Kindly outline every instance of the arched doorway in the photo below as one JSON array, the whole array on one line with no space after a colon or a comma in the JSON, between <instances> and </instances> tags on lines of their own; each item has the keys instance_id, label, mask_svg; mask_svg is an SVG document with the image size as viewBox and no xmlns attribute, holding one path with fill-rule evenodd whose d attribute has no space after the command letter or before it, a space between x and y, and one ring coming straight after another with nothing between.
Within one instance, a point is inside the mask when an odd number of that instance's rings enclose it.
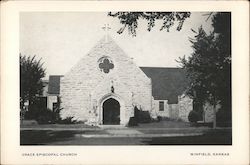
<instances>
[{"instance_id":1,"label":"arched doorway","mask_svg":"<svg viewBox=\"0 0 250 165\"><path fill-rule=\"evenodd\" d=\"M118 101L112 98L110 98L105 101L104 102L102 108L103 106L103 124L110 125L116 125L120 124L120 105Z\"/></svg>"}]
</instances>

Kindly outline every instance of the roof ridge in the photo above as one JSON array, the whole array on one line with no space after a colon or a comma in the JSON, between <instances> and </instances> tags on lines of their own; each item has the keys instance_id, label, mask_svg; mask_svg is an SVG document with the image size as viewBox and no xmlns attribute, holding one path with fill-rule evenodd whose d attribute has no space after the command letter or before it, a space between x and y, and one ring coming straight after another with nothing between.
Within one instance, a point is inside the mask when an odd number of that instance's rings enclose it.
<instances>
[{"instance_id":1,"label":"roof ridge","mask_svg":"<svg viewBox=\"0 0 250 165\"><path fill-rule=\"evenodd\" d=\"M63 77L65 75L49 75L49 77L52 76Z\"/></svg>"},{"instance_id":2,"label":"roof ridge","mask_svg":"<svg viewBox=\"0 0 250 165\"><path fill-rule=\"evenodd\" d=\"M177 67L156 67L142 66L138 66L141 68L160 68L158 69L162 68L166 69L164 68L169 69L183 69L185 68Z\"/></svg>"}]
</instances>

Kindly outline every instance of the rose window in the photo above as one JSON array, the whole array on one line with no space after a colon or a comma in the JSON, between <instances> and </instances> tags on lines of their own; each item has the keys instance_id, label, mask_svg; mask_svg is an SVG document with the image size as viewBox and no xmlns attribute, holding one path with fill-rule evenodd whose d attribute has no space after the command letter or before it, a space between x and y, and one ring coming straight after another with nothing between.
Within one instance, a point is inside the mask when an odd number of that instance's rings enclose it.
<instances>
[{"instance_id":1,"label":"rose window","mask_svg":"<svg viewBox=\"0 0 250 165\"><path fill-rule=\"evenodd\" d=\"M104 72L105 73L109 73L110 70L114 68L114 64L113 63L110 59L106 58L104 58L104 59L100 61L99 66L100 70Z\"/></svg>"}]
</instances>

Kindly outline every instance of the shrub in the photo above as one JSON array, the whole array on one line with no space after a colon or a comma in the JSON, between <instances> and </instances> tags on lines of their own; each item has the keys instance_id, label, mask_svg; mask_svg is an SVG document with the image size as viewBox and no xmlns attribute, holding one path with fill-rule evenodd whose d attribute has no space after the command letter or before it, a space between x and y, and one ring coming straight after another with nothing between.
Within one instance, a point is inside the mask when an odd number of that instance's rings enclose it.
<instances>
[{"instance_id":1,"label":"shrub","mask_svg":"<svg viewBox=\"0 0 250 165\"><path fill-rule=\"evenodd\" d=\"M24 126L31 125L37 125L38 124L36 120L22 120L21 123L21 125L26 125Z\"/></svg>"},{"instance_id":2,"label":"shrub","mask_svg":"<svg viewBox=\"0 0 250 165\"><path fill-rule=\"evenodd\" d=\"M128 124L128 127L137 126L138 124L135 117L130 117Z\"/></svg>"},{"instance_id":3,"label":"shrub","mask_svg":"<svg viewBox=\"0 0 250 165\"><path fill-rule=\"evenodd\" d=\"M152 121L151 118L151 117L148 111L144 111L140 110L136 107L134 109L135 118L138 123L148 123Z\"/></svg>"},{"instance_id":4,"label":"shrub","mask_svg":"<svg viewBox=\"0 0 250 165\"><path fill-rule=\"evenodd\" d=\"M57 123L62 124L74 124L78 121L72 119L75 117L67 117L64 119L59 120L59 122Z\"/></svg>"},{"instance_id":5,"label":"shrub","mask_svg":"<svg viewBox=\"0 0 250 165\"><path fill-rule=\"evenodd\" d=\"M223 127L230 127L232 126L231 111L226 110L222 109L221 109L217 112L216 117L217 125Z\"/></svg>"},{"instance_id":6,"label":"shrub","mask_svg":"<svg viewBox=\"0 0 250 165\"><path fill-rule=\"evenodd\" d=\"M162 121L162 117L161 116L157 116L157 121Z\"/></svg>"},{"instance_id":7,"label":"shrub","mask_svg":"<svg viewBox=\"0 0 250 165\"><path fill-rule=\"evenodd\" d=\"M160 121L172 121L176 119L172 119L168 117L164 116L157 116L157 120Z\"/></svg>"},{"instance_id":8,"label":"shrub","mask_svg":"<svg viewBox=\"0 0 250 165\"><path fill-rule=\"evenodd\" d=\"M188 116L188 120L193 123L196 123L199 119L199 115L196 111L192 110L192 112L191 110Z\"/></svg>"},{"instance_id":9,"label":"shrub","mask_svg":"<svg viewBox=\"0 0 250 165\"><path fill-rule=\"evenodd\" d=\"M84 120L80 120L78 121L74 120L72 121L74 125L75 124L84 124L88 121L86 119ZM71 122L71 124L72 124L72 123Z\"/></svg>"},{"instance_id":10,"label":"shrub","mask_svg":"<svg viewBox=\"0 0 250 165\"><path fill-rule=\"evenodd\" d=\"M51 110L47 109L43 111L40 115L41 116L38 116L37 120L39 124L52 124L56 123L55 116L55 115Z\"/></svg>"},{"instance_id":11,"label":"shrub","mask_svg":"<svg viewBox=\"0 0 250 165\"><path fill-rule=\"evenodd\" d=\"M44 100L42 96L42 98L38 97L31 105L30 103L28 110L25 114L24 119L29 120L35 120L40 124L53 124L58 123L61 121L60 112L61 111L60 104L61 102L60 97L57 97L57 103L59 103L55 106L57 107L53 107L53 111L49 109L47 109L45 103L44 105Z\"/></svg>"},{"instance_id":12,"label":"shrub","mask_svg":"<svg viewBox=\"0 0 250 165\"><path fill-rule=\"evenodd\" d=\"M56 123L57 119L57 116L55 112L51 111L52 110L45 108L33 107L30 109L25 114L25 119L34 120L35 120L40 124L52 124Z\"/></svg>"},{"instance_id":13,"label":"shrub","mask_svg":"<svg viewBox=\"0 0 250 165\"><path fill-rule=\"evenodd\" d=\"M176 121L180 122L184 122L183 119L179 118L177 118ZM198 121L197 119L196 123Z\"/></svg>"},{"instance_id":14,"label":"shrub","mask_svg":"<svg viewBox=\"0 0 250 165\"><path fill-rule=\"evenodd\" d=\"M199 120L197 121L202 121L203 119L203 105L204 105L201 101L196 98L194 98L193 103L193 110L197 113L198 117Z\"/></svg>"}]
</instances>

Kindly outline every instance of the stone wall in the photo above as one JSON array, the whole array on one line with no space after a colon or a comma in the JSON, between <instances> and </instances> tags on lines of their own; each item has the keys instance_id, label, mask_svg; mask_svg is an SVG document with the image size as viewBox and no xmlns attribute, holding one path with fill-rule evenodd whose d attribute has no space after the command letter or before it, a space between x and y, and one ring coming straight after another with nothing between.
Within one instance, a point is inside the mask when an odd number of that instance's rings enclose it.
<instances>
[{"instance_id":1,"label":"stone wall","mask_svg":"<svg viewBox=\"0 0 250 165\"><path fill-rule=\"evenodd\" d=\"M183 95L178 97L178 104L168 104L168 101L166 100L154 100L153 103L153 108L157 115L158 116L171 118L169 119L176 119L174 120L180 119L184 121L188 122L188 116L190 111L193 110L193 100L187 96L185 95ZM159 103L160 101L164 101L164 111L159 111Z\"/></svg>"},{"instance_id":2,"label":"stone wall","mask_svg":"<svg viewBox=\"0 0 250 165\"><path fill-rule=\"evenodd\" d=\"M57 96L52 95L48 95L47 98L47 107L48 109L53 110L53 103L57 103Z\"/></svg>"},{"instance_id":3,"label":"stone wall","mask_svg":"<svg viewBox=\"0 0 250 165\"><path fill-rule=\"evenodd\" d=\"M209 104L210 103L205 103L204 107L203 105L204 115L203 114L204 118L203 121L206 122L213 122L214 116L214 109L213 105ZM221 106L218 104L217 104L215 108L216 108L216 112L218 112L218 111Z\"/></svg>"},{"instance_id":4,"label":"stone wall","mask_svg":"<svg viewBox=\"0 0 250 165\"><path fill-rule=\"evenodd\" d=\"M177 104L169 104L169 108L170 116L169 115L170 119L175 119L175 120L179 118L179 105Z\"/></svg>"},{"instance_id":5,"label":"stone wall","mask_svg":"<svg viewBox=\"0 0 250 165\"><path fill-rule=\"evenodd\" d=\"M62 118L73 117L77 120L84 121L88 120L97 121L100 125L102 122L102 115L101 117L102 109L102 102L109 97L114 97L114 99L118 100L121 106L121 124L125 124L128 122L129 118L133 116L133 105L137 105L144 110L151 111L151 97L152 99L151 90L151 81L135 64L119 47L112 39L108 38L106 42L104 37L97 45L74 66L61 80L60 92L62 109L61 114ZM106 57L113 61L114 67L109 73L105 73L100 70L98 61L103 57ZM114 89L113 93L111 89L112 85Z\"/></svg>"},{"instance_id":6,"label":"stone wall","mask_svg":"<svg viewBox=\"0 0 250 165\"><path fill-rule=\"evenodd\" d=\"M193 108L193 99L192 99L186 95L183 95L178 97L179 111L179 119L180 119L186 122L189 122L188 117L188 116L191 110L192 112Z\"/></svg>"},{"instance_id":7,"label":"stone wall","mask_svg":"<svg viewBox=\"0 0 250 165\"><path fill-rule=\"evenodd\" d=\"M154 100L153 103L153 108L155 111L157 116L166 117L170 117L169 107L168 100ZM164 103L164 111L160 111L159 107L160 101L163 101Z\"/></svg>"}]
</instances>

